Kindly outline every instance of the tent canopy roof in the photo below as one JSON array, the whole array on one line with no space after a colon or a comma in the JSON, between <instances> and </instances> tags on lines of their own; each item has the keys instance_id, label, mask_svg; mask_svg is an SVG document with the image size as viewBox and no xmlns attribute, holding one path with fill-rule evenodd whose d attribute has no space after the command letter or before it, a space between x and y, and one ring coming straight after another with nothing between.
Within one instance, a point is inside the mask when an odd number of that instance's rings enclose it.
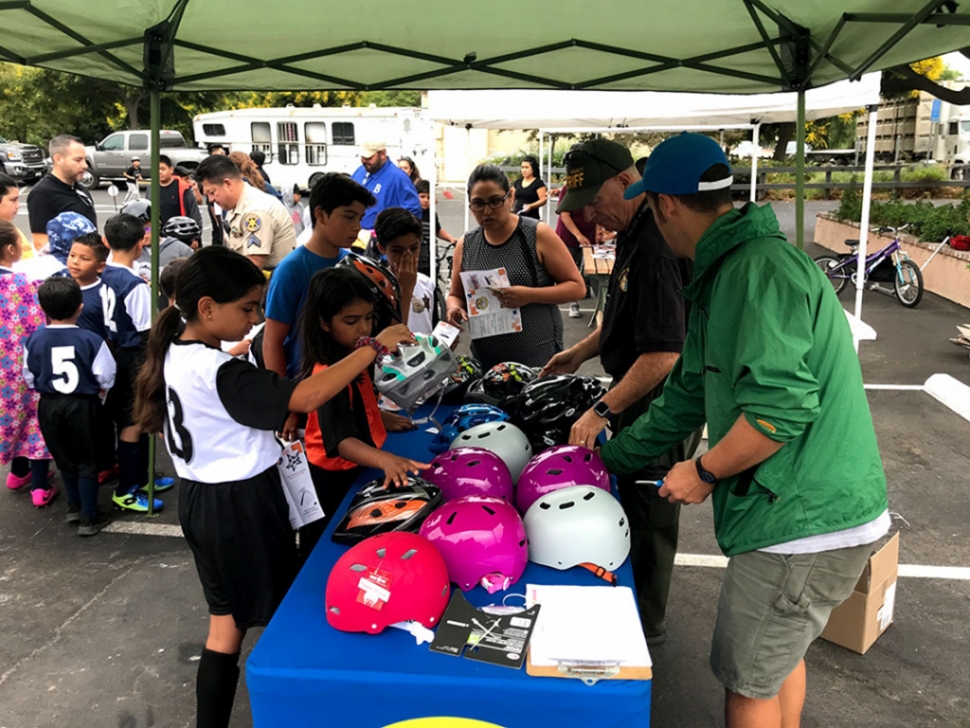
<instances>
[{"instance_id":1,"label":"tent canopy roof","mask_svg":"<svg viewBox=\"0 0 970 728\"><path fill-rule=\"evenodd\" d=\"M795 121L797 114L797 94L793 92L769 94L725 95L660 92L588 92L504 90L500 91L431 91L428 95L429 112L434 120L447 124L494 129L577 129L707 125L711 127ZM857 110L868 105L879 103L880 73L864 75L859 82L842 81L806 92L806 119L817 119Z\"/></svg>"},{"instance_id":2,"label":"tent canopy roof","mask_svg":"<svg viewBox=\"0 0 970 728\"><path fill-rule=\"evenodd\" d=\"M939 0L686 0L675 3L630 3L626 0L602 0L598 3L559 0L553 13L536 13L525 23L521 2L494 0L479 9L463 3L420 4L379 0L270 6L263 0L125 0L83 3L76 0L0 0L0 59L142 86L149 83L145 59L145 29L175 47L163 85L169 90L424 89L527 88L682 91L728 93L768 93L807 85L820 86L840 79L966 47L970 4Z\"/></svg>"}]
</instances>

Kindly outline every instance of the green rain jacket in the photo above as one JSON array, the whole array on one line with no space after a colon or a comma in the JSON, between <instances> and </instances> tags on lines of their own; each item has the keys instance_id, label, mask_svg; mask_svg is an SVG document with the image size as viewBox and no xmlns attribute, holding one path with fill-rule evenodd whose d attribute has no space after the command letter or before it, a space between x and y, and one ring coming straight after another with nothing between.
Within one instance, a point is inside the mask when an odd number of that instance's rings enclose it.
<instances>
[{"instance_id":1,"label":"green rain jacket","mask_svg":"<svg viewBox=\"0 0 970 728\"><path fill-rule=\"evenodd\" d=\"M762 434L784 445L775 454L751 470L720 481L712 493L716 537L723 552L729 556L793 540L859 526L877 518L887 507L886 483L860 368L846 317L830 283L811 259L785 241L771 207L750 204L719 217L697 243L693 282L683 293L693 303L684 350L665 384L663 394L637 422L604 445L601 456L615 474L637 471L707 421L711 448L719 442L741 415Z\"/></svg>"}]
</instances>

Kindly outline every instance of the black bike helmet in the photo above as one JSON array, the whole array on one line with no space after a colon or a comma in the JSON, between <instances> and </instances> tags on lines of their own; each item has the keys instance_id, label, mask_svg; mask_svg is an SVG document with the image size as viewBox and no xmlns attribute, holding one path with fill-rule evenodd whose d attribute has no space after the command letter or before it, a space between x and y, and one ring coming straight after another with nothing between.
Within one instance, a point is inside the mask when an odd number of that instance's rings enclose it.
<instances>
[{"instance_id":1,"label":"black bike helmet","mask_svg":"<svg viewBox=\"0 0 970 728\"><path fill-rule=\"evenodd\" d=\"M526 385L537 378L537 373L531 368L523 364L515 362L504 362L495 365L479 379L470 384L465 395L465 402L491 404L507 411L509 406Z\"/></svg>"},{"instance_id":2,"label":"black bike helmet","mask_svg":"<svg viewBox=\"0 0 970 728\"><path fill-rule=\"evenodd\" d=\"M162 235L168 237L173 237L186 244L190 244L194 241L199 240L201 235L201 229L198 223L194 219L183 216L177 216L169 219L162 228Z\"/></svg>"},{"instance_id":3,"label":"black bike helmet","mask_svg":"<svg viewBox=\"0 0 970 728\"><path fill-rule=\"evenodd\" d=\"M364 256L354 253L347 253L337 265L350 268L359 272L368 283L375 296L375 310L378 315L378 331L393 323L398 323L404 321L400 312L401 292L397 279L386 266Z\"/></svg>"},{"instance_id":4,"label":"black bike helmet","mask_svg":"<svg viewBox=\"0 0 970 728\"><path fill-rule=\"evenodd\" d=\"M469 385L483 376L483 368L479 361L472 356L457 355L458 369L451 377L444 390L443 401L447 403L461 404Z\"/></svg>"},{"instance_id":5,"label":"black bike helmet","mask_svg":"<svg viewBox=\"0 0 970 728\"><path fill-rule=\"evenodd\" d=\"M529 439L536 453L550 447L567 443L572 425L606 393L606 388L594 377L567 374L545 376L525 386L510 407L510 421L521 429Z\"/></svg>"},{"instance_id":6,"label":"black bike helmet","mask_svg":"<svg viewBox=\"0 0 970 728\"><path fill-rule=\"evenodd\" d=\"M144 223L150 222L151 218L151 205L149 201L145 199L135 199L124 204L121 209L120 213L134 216Z\"/></svg>"},{"instance_id":7,"label":"black bike helmet","mask_svg":"<svg viewBox=\"0 0 970 728\"><path fill-rule=\"evenodd\" d=\"M409 476L407 485L400 487L392 485L385 488L382 479L372 481L363 486L350 503L347 513L331 535L334 542L345 544L355 544L370 536L393 531L404 531L416 533L423 522L443 500L440 489L420 478Z\"/></svg>"}]
</instances>

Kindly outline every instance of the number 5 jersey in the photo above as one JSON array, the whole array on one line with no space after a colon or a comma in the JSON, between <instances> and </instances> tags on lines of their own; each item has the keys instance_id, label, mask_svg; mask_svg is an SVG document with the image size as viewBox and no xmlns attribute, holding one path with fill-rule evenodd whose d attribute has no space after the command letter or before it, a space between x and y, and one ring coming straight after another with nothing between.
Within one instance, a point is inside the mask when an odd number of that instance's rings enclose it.
<instances>
[{"instance_id":1,"label":"number 5 jersey","mask_svg":"<svg viewBox=\"0 0 970 728\"><path fill-rule=\"evenodd\" d=\"M23 375L28 386L43 394L84 395L98 395L101 391L110 389L115 384L116 364L105 341L94 333L74 325L49 325L34 332L25 343Z\"/></svg>"}]
</instances>

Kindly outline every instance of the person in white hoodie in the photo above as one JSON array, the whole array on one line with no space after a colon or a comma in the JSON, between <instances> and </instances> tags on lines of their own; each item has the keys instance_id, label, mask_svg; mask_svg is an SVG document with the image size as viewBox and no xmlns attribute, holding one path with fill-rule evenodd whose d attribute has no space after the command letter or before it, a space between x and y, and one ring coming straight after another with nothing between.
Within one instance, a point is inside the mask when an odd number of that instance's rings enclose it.
<instances>
[{"instance_id":1,"label":"person in white hoodie","mask_svg":"<svg viewBox=\"0 0 970 728\"><path fill-rule=\"evenodd\" d=\"M294 185L292 189L284 189L282 193L282 202L289 213L293 222L294 230L297 236L301 234L305 228L304 215L304 207L301 201L302 196L308 195L309 193L300 189L298 185Z\"/></svg>"}]
</instances>

